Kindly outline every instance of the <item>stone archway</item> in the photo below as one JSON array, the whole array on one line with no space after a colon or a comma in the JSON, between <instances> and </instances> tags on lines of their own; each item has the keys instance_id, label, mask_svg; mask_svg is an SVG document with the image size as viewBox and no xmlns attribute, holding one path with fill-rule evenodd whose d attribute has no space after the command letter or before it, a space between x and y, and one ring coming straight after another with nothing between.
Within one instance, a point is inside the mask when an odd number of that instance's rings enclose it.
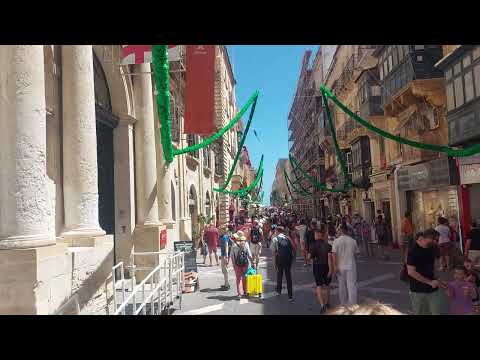
<instances>
[{"instance_id":1,"label":"stone archway","mask_svg":"<svg viewBox=\"0 0 480 360\"><path fill-rule=\"evenodd\" d=\"M101 228L105 230L107 234L115 234L115 201L114 160L113 130L118 126L119 118L113 114L112 110L110 92L103 69L94 51L93 53L95 100L97 145L97 149L99 212L99 223Z\"/></svg>"}]
</instances>

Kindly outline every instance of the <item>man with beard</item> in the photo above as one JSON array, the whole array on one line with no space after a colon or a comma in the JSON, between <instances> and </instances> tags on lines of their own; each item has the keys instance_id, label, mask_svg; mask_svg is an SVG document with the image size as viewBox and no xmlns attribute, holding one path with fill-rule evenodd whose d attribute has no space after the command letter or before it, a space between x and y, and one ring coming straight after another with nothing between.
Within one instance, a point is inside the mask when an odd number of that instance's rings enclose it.
<instances>
[{"instance_id":1,"label":"man with beard","mask_svg":"<svg viewBox=\"0 0 480 360\"><path fill-rule=\"evenodd\" d=\"M435 255L435 251L433 246L436 233L434 229L427 229L424 233L421 232L416 235L416 242L413 247L409 250L407 258L407 269L410 285L410 295L413 311L415 315L440 315L442 312L442 306L443 302L442 295L438 288L446 289L447 285L436 279L434 273Z\"/></svg>"}]
</instances>

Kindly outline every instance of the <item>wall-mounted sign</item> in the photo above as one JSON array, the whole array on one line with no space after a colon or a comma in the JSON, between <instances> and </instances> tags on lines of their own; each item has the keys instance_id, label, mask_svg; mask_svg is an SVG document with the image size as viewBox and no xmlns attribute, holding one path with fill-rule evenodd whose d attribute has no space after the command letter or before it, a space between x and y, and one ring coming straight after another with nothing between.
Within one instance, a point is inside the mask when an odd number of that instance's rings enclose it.
<instances>
[{"instance_id":1,"label":"wall-mounted sign","mask_svg":"<svg viewBox=\"0 0 480 360\"><path fill-rule=\"evenodd\" d=\"M476 163L478 164L474 164L460 165L460 183L463 184L469 184L480 183L480 163Z\"/></svg>"},{"instance_id":2,"label":"wall-mounted sign","mask_svg":"<svg viewBox=\"0 0 480 360\"><path fill-rule=\"evenodd\" d=\"M398 172L398 187L400 191L420 190L432 187L437 187L453 185L458 185L458 173L453 159L439 159L412 166L408 166L400 169Z\"/></svg>"}]
</instances>

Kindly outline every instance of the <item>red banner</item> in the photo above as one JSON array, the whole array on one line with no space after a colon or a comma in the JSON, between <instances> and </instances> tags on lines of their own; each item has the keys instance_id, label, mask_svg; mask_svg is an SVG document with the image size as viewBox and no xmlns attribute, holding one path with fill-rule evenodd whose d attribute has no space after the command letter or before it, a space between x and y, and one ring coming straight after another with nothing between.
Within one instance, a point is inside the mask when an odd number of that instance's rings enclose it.
<instances>
[{"instance_id":1,"label":"red banner","mask_svg":"<svg viewBox=\"0 0 480 360\"><path fill-rule=\"evenodd\" d=\"M214 105L215 83L215 45L187 45L186 52L186 87L185 91L186 103L185 107L184 132L189 134L208 135L216 132L215 123L215 109Z\"/></svg>"},{"instance_id":2,"label":"red banner","mask_svg":"<svg viewBox=\"0 0 480 360\"><path fill-rule=\"evenodd\" d=\"M165 249L165 248L167 244L167 232L164 228L160 233L160 249Z\"/></svg>"}]
</instances>

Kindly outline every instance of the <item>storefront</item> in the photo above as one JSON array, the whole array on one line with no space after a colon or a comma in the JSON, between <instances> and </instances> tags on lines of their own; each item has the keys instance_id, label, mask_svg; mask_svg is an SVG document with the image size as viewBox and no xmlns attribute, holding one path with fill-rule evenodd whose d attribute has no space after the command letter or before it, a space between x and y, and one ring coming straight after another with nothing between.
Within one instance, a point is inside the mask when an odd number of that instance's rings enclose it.
<instances>
[{"instance_id":1,"label":"storefront","mask_svg":"<svg viewBox=\"0 0 480 360\"><path fill-rule=\"evenodd\" d=\"M474 220L480 223L480 155L458 159L459 171L460 177L461 209L460 213L461 213L462 224L465 231L469 229L470 223L473 219Z\"/></svg>"},{"instance_id":2,"label":"storefront","mask_svg":"<svg viewBox=\"0 0 480 360\"><path fill-rule=\"evenodd\" d=\"M457 186L458 184L458 174L454 160L450 159L439 159L411 166L404 167L398 170L398 192L405 192L406 200L406 210L412 214L412 221L416 232L427 228L435 227L439 216L446 217L452 223L459 224L459 212Z\"/></svg>"}]
</instances>

